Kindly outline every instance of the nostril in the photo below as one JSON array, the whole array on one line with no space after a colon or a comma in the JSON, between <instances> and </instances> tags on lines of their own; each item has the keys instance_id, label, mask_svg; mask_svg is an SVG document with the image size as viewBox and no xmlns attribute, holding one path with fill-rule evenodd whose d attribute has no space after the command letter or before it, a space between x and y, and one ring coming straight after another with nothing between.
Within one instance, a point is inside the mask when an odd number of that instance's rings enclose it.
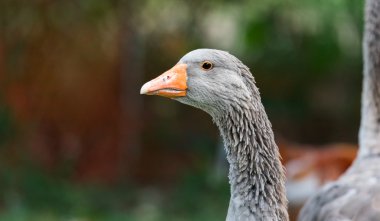
<instances>
[{"instance_id":1,"label":"nostril","mask_svg":"<svg viewBox=\"0 0 380 221\"><path fill-rule=\"evenodd\" d=\"M161 81L165 82L171 78L169 75L167 75L161 79L163 80Z\"/></svg>"},{"instance_id":2,"label":"nostril","mask_svg":"<svg viewBox=\"0 0 380 221\"><path fill-rule=\"evenodd\" d=\"M168 74L167 76L163 78L163 80L164 82L170 79L171 78Z\"/></svg>"}]
</instances>

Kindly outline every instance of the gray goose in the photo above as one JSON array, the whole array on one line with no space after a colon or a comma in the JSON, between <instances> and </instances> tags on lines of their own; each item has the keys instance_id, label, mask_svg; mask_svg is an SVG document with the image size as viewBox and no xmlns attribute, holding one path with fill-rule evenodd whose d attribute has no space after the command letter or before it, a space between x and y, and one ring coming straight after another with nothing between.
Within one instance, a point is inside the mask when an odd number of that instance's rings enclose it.
<instances>
[{"instance_id":1,"label":"gray goose","mask_svg":"<svg viewBox=\"0 0 380 221\"><path fill-rule=\"evenodd\" d=\"M340 221L380 221L380 0L367 0L365 8L365 23L363 43L364 66L363 77L363 85L361 115L361 121L359 135L359 153L351 167L336 181L324 187L310 199L307 202L301 211L298 221L325 221L329 220Z\"/></svg>"},{"instance_id":2,"label":"gray goose","mask_svg":"<svg viewBox=\"0 0 380 221\"><path fill-rule=\"evenodd\" d=\"M284 185L285 177L278 150L270 122L263 107L258 89L255 85L255 80L247 67L239 60L227 52L211 49L200 49L188 52L173 68L143 85L140 94L164 96L195 107L207 112L212 118L218 127L223 138L228 161L230 166L229 175L229 180L231 187L231 196L226 221L252 221L256 220L281 221L288 220L287 205Z\"/></svg>"}]
</instances>

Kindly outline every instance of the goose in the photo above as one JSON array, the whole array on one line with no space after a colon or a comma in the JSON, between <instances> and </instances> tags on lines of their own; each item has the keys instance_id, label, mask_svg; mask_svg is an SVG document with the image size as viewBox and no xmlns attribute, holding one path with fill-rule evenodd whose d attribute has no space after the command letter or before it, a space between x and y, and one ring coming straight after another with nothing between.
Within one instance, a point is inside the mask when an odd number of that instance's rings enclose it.
<instances>
[{"instance_id":1,"label":"goose","mask_svg":"<svg viewBox=\"0 0 380 221\"><path fill-rule=\"evenodd\" d=\"M361 115L361 120L359 134L359 148L358 155L349 169L336 181L325 186L309 200L301 210L298 221L323 221L327 220L342 221L376 221L380 220L380 0L367 0L365 4L365 22L363 44L364 68Z\"/></svg>"},{"instance_id":2,"label":"goose","mask_svg":"<svg viewBox=\"0 0 380 221\"><path fill-rule=\"evenodd\" d=\"M258 89L255 85L255 81L247 66L234 56L224 51L212 49L198 49L188 53L171 69L154 79L144 84L141 89L140 94L163 96L200 109L211 115L222 136L229 164L230 201L226 221L253 221L257 220L288 221L287 203L284 183L285 179L284 172L280 159L279 151L275 142L271 124L263 107Z\"/></svg>"}]
</instances>

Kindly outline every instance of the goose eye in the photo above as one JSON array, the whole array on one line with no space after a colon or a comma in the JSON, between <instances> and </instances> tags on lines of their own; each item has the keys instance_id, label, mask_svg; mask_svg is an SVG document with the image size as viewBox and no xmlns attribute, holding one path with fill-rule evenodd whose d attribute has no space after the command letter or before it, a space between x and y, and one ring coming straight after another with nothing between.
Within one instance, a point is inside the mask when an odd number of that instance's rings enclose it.
<instances>
[{"instance_id":1,"label":"goose eye","mask_svg":"<svg viewBox=\"0 0 380 221\"><path fill-rule=\"evenodd\" d=\"M207 71L212 69L213 68L213 64L212 63L208 61L204 61L201 65L202 69L206 70Z\"/></svg>"}]
</instances>

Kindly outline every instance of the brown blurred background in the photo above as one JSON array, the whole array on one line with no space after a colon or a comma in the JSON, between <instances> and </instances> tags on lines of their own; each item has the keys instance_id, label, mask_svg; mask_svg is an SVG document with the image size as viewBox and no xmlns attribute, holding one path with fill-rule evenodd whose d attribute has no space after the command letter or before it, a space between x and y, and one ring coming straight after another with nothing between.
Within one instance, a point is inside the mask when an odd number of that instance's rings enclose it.
<instances>
[{"instance_id":1,"label":"brown blurred background","mask_svg":"<svg viewBox=\"0 0 380 221\"><path fill-rule=\"evenodd\" d=\"M206 113L164 98L140 96L139 89L143 83L168 69L190 50L203 47L227 50L238 57L251 68L261 92L264 105L272 123L288 172L290 194L293 183L307 183L295 187L295 211L312 191L324 183L337 178L347 167L355 156L360 110L362 60L361 55L362 1L275 0L265 1L230 1L118 0L0 0L0 220L8 221L105 220L224 220L227 210L229 194L226 165L217 130Z\"/></svg>"}]
</instances>

